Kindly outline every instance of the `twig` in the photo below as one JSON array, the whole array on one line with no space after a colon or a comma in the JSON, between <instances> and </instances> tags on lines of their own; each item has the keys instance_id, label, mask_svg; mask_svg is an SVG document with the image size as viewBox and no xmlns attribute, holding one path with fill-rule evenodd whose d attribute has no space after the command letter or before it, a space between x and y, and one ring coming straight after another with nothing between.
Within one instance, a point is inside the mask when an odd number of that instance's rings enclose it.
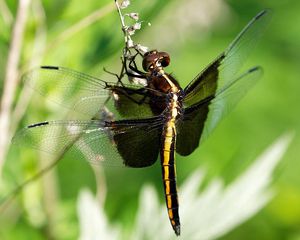
<instances>
[{"instance_id":1,"label":"twig","mask_svg":"<svg viewBox=\"0 0 300 240\"><path fill-rule=\"evenodd\" d=\"M54 218L54 214L57 206L58 196L57 183L55 173L54 171L49 171L47 175L42 178L43 192L43 206L46 217L48 220L45 226L45 231L47 239L55 239L54 227L55 223ZM32 51L32 55L37 55L36 57L31 57L30 68L37 65L40 65L41 59L42 61L43 54L38 55L35 53L44 51L46 43L47 34L45 20L46 20L46 16L41 0L39 1L35 1L35 5L33 3L34 11L36 14L36 20L39 24L36 31L34 46L34 50ZM16 106L14 113L18 114L13 119L15 120L14 124L18 127L19 122L24 114L29 103L29 101L33 92L28 87L24 87L19 99L20 104ZM41 153L39 159L39 169L42 170L48 168L45 158L49 157Z\"/></svg>"},{"instance_id":2,"label":"twig","mask_svg":"<svg viewBox=\"0 0 300 240\"><path fill-rule=\"evenodd\" d=\"M126 44L126 49L129 48L133 46L133 41L130 36L126 30L126 24L125 26L124 16L122 14L119 4L117 0L115 0L115 3L117 10L118 13L120 18L122 29L124 36L125 46Z\"/></svg>"},{"instance_id":3,"label":"twig","mask_svg":"<svg viewBox=\"0 0 300 240\"><path fill-rule=\"evenodd\" d=\"M123 61L129 60L133 58L134 56L135 55L130 52L130 49L135 49L137 53L141 55L145 54L148 50L148 47L137 44L132 40L131 35L134 35L136 30L142 29L141 28L141 26L142 22L139 22L139 14L137 13L122 14L121 8L126 8L130 3L130 1L123 0L122 4L126 5L122 7L118 2L118 0L115 0L115 4L118 12L121 23L122 29L124 36L125 46L123 50ZM128 27L125 23L125 16L130 18L134 20L136 23Z\"/></svg>"},{"instance_id":4,"label":"twig","mask_svg":"<svg viewBox=\"0 0 300 240\"><path fill-rule=\"evenodd\" d=\"M1 101L0 120L0 130L1 134L0 141L0 176L2 172L2 167L4 163L4 159L7 151L10 134L9 130L10 122L10 115L13 102L14 98L14 94L16 89L19 78L18 66L21 52L21 48L23 40L23 35L27 18L27 14L30 0L20 0L18 7L17 14L13 30L11 43L8 55L8 59L6 68L6 72L4 82L4 88L2 97Z\"/></svg>"},{"instance_id":5,"label":"twig","mask_svg":"<svg viewBox=\"0 0 300 240\"><path fill-rule=\"evenodd\" d=\"M33 46L32 55L29 65L29 69L35 66L40 65L43 55L37 53L43 52L45 48L47 34L45 25L45 21L46 17L42 3L39 1L34 1L33 4L34 11L33 12L35 18L38 25L36 30L34 42ZM20 94L12 115L11 133L14 133L18 126L27 109L31 96L33 92L31 88L27 87L23 87Z\"/></svg>"}]
</instances>

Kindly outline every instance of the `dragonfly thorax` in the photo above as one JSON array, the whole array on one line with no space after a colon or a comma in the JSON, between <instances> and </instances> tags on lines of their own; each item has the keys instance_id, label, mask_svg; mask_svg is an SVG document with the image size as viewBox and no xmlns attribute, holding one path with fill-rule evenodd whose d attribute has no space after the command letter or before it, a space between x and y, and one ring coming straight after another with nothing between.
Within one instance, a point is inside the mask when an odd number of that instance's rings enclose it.
<instances>
[{"instance_id":1,"label":"dragonfly thorax","mask_svg":"<svg viewBox=\"0 0 300 240\"><path fill-rule=\"evenodd\" d=\"M181 92L177 92L175 93L173 92L169 92L166 101L166 110L165 112L168 116L168 118L178 119L182 114L183 112Z\"/></svg>"}]
</instances>

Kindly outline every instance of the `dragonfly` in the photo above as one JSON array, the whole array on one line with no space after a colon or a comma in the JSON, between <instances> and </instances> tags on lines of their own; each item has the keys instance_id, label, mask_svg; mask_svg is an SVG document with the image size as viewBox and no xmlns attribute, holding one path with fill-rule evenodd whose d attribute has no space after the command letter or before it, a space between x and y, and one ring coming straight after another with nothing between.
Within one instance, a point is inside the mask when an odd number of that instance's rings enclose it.
<instances>
[{"instance_id":1,"label":"dragonfly","mask_svg":"<svg viewBox=\"0 0 300 240\"><path fill-rule=\"evenodd\" d=\"M43 66L32 70L23 76L25 83L32 86L35 90L56 102L79 113L84 119L48 121L32 124L18 131L13 138L11 142L22 146L26 146L57 155L66 152L75 154L76 159L84 159L93 164L99 164L109 166L122 166L134 168L142 168L151 166L160 158L162 178L168 217L175 234L179 236L181 231L180 224L179 207L176 177L176 168L175 153L184 156L190 155L210 134L220 121L226 116L262 75L262 68L258 66L253 67L243 73L239 73L248 56L264 31L270 18L270 10L263 10L255 16L237 36L227 49L223 52L193 79L186 87L182 88L177 80L164 70L170 63L170 55L164 51L152 50L142 56L142 69L135 64L134 59L126 72L128 77L134 77L145 80L144 86L138 84L117 82L108 82L93 76L63 67ZM63 91L63 94L56 94L48 90L49 84ZM105 109L110 104L116 113L111 112ZM110 103L106 99L111 99Z\"/></svg>"}]
</instances>

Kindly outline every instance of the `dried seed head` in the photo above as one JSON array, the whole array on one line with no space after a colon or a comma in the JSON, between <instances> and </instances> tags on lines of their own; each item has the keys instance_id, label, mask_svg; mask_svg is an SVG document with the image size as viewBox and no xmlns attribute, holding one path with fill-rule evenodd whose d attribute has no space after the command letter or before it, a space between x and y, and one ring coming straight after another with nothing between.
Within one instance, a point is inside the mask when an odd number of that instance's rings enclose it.
<instances>
[{"instance_id":1,"label":"dried seed head","mask_svg":"<svg viewBox=\"0 0 300 240\"><path fill-rule=\"evenodd\" d=\"M133 27L136 31L137 30L141 29L141 22L138 22L134 24Z\"/></svg>"},{"instance_id":2,"label":"dried seed head","mask_svg":"<svg viewBox=\"0 0 300 240\"><path fill-rule=\"evenodd\" d=\"M141 27L141 22L138 22L133 25L126 28L126 31L130 36L135 34L135 31L140 29Z\"/></svg>"},{"instance_id":3,"label":"dried seed head","mask_svg":"<svg viewBox=\"0 0 300 240\"><path fill-rule=\"evenodd\" d=\"M130 0L122 0L119 5L121 9L123 9L127 8L130 4Z\"/></svg>"},{"instance_id":4,"label":"dried seed head","mask_svg":"<svg viewBox=\"0 0 300 240\"><path fill-rule=\"evenodd\" d=\"M143 54L144 54L149 51L149 48L140 44L137 44L136 47L137 50Z\"/></svg>"},{"instance_id":5,"label":"dried seed head","mask_svg":"<svg viewBox=\"0 0 300 240\"><path fill-rule=\"evenodd\" d=\"M131 38L127 40L127 47L130 48L134 47L134 43L132 39Z\"/></svg>"},{"instance_id":6,"label":"dried seed head","mask_svg":"<svg viewBox=\"0 0 300 240\"><path fill-rule=\"evenodd\" d=\"M135 31L136 30L132 27L134 26L130 26L126 28L126 29L127 34L131 35L129 36L134 35Z\"/></svg>"},{"instance_id":7,"label":"dried seed head","mask_svg":"<svg viewBox=\"0 0 300 240\"><path fill-rule=\"evenodd\" d=\"M130 14L125 14L125 16L127 16L131 18L136 21L140 20L139 19L139 14L137 13L128 13Z\"/></svg>"}]
</instances>

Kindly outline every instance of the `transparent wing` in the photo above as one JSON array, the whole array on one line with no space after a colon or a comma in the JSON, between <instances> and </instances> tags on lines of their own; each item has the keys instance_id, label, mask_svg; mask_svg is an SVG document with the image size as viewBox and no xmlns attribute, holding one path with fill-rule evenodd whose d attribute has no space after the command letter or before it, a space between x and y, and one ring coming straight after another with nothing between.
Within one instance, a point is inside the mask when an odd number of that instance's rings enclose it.
<instances>
[{"instance_id":1,"label":"transparent wing","mask_svg":"<svg viewBox=\"0 0 300 240\"><path fill-rule=\"evenodd\" d=\"M93 164L100 164L110 166L144 167L152 165L157 160L159 148L159 141L163 122L160 116L156 117L144 119L117 121L102 121L98 120L80 121L58 121L44 122L30 125L18 132L13 138L12 142L18 145L25 146L40 150L58 156L64 155L65 153L70 154L76 159L85 159Z\"/></svg>"},{"instance_id":2,"label":"transparent wing","mask_svg":"<svg viewBox=\"0 0 300 240\"><path fill-rule=\"evenodd\" d=\"M251 20L225 51L192 81L185 89L185 97L184 101L185 105L190 106L199 102L209 96L213 95L216 91L236 80L235 76L241 68L263 33L271 17L270 10L264 10Z\"/></svg>"},{"instance_id":3,"label":"transparent wing","mask_svg":"<svg viewBox=\"0 0 300 240\"><path fill-rule=\"evenodd\" d=\"M149 89L133 84L128 85L106 82L98 78L63 67L43 66L42 67L31 70L23 76L23 81L29 86L52 101L65 107L80 113L89 117L92 117L100 111L102 107L106 104L109 98L112 98L116 103L120 105L120 99L124 102L119 110L124 112L124 109L138 108L142 111L146 111L149 106L147 101L141 101L146 97L152 94L158 94L153 90ZM129 115L137 112L135 111L125 111Z\"/></svg>"},{"instance_id":4,"label":"transparent wing","mask_svg":"<svg viewBox=\"0 0 300 240\"><path fill-rule=\"evenodd\" d=\"M208 115L201 138L201 142L205 140L215 128L220 121L227 115L246 94L256 83L262 76L263 72L262 68L258 67L254 67L243 74L239 77L233 81L229 83L221 89L217 91L216 97L212 100L209 106L209 111Z\"/></svg>"},{"instance_id":5,"label":"transparent wing","mask_svg":"<svg viewBox=\"0 0 300 240\"><path fill-rule=\"evenodd\" d=\"M103 105L109 95L109 91L105 89L105 82L97 78L69 69L61 67L47 66L43 66L32 70L23 75L22 79L26 85L31 87L36 91L50 100L58 104L70 109L74 109L74 105L87 97L97 97L95 99L99 106ZM80 109L84 115L86 113L89 114L98 112L90 107L85 109Z\"/></svg>"},{"instance_id":6,"label":"transparent wing","mask_svg":"<svg viewBox=\"0 0 300 240\"><path fill-rule=\"evenodd\" d=\"M215 128L219 122L226 116L257 81L261 77L263 72L260 67L254 67L229 83L212 95L207 97L199 103L185 109L184 118L178 124L178 133L176 151L180 154L186 156L193 152L201 142L205 140Z\"/></svg>"}]
</instances>

